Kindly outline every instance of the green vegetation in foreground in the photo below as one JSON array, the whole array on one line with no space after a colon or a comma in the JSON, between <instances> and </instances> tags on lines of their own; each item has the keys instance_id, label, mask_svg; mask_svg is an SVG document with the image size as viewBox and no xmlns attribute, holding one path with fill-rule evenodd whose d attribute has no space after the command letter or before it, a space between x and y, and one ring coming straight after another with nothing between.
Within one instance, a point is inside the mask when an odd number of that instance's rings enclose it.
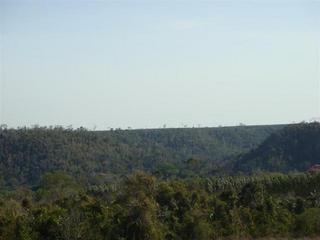
<instances>
[{"instance_id":1,"label":"green vegetation in foreground","mask_svg":"<svg viewBox=\"0 0 320 240\"><path fill-rule=\"evenodd\" d=\"M286 175L282 174L263 174L248 176L201 178L161 180L143 172L139 172L123 179L119 183L99 185L84 186L75 181L72 177L62 172L52 172L44 175L39 185L35 188L20 187L14 190L1 192L0 205L0 239L33 240L45 239L50 240L91 239L89 240L110 239L121 240L125 239L154 240L160 239L191 240L279 237L289 238L296 237L316 236L320 234L320 174L299 173Z\"/></svg>"}]
</instances>

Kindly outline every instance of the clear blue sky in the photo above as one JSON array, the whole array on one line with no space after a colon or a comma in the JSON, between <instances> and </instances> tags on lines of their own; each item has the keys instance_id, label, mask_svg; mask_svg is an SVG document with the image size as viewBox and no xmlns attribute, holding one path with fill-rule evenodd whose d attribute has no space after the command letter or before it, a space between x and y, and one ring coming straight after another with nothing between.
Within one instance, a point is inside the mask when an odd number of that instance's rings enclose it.
<instances>
[{"instance_id":1,"label":"clear blue sky","mask_svg":"<svg viewBox=\"0 0 320 240\"><path fill-rule=\"evenodd\" d=\"M38 0L30 1L0 0L1 59L0 90L0 121L14 127L31 124L84 126L91 128L96 124L101 130L110 127L125 127L142 128L159 127L165 124L169 127L176 127L198 125L207 126L247 124L264 124L297 122L319 116L319 89L320 1L265 1L261 0L243 1L142 1Z\"/></svg>"}]
</instances>

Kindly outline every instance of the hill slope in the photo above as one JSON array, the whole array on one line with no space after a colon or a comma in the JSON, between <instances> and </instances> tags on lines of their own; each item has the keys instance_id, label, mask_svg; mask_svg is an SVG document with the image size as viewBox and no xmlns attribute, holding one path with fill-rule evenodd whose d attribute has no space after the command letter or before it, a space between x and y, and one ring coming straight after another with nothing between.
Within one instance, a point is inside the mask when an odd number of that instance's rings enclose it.
<instances>
[{"instance_id":1,"label":"hill slope","mask_svg":"<svg viewBox=\"0 0 320 240\"><path fill-rule=\"evenodd\" d=\"M259 147L240 157L240 159L234 164L234 171L251 172L257 170L285 172L294 171L305 171L312 165L320 162L320 123L306 123L304 124L288 125L288 126L279 131L274 133L265 140Z\"/></svg>"},{"instance_id":2,"label":"hill slope","mask_svg":"<svg viewBox=\"0 0 320 240\"><path fill-rule=\"evenodd\" d=\"M75 130L68 130L60 128L8 129L0 129L0 172L5 184L13 185L26 184L37 184L42 174L48 171L61 170L65 171L80 179L106 178L129 173L136 170L154 171L160 169L164 171L170 170L174 171L189 167L185 160L192 158L198 160L197 167L192 163L188 170L207 175L213 169L232 158L236 155L247 151L257 146L272 133L284 126L263 126L189 129L168 129L117 131L94 132L81 129Z\"/></svg>"}]
</instances>

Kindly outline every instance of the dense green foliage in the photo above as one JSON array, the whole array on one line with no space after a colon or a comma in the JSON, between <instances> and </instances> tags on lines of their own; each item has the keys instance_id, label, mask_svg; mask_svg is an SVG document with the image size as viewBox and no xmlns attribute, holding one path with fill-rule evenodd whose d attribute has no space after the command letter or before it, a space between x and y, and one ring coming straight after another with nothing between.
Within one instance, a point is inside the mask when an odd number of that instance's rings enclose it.
<instances>
[{"instance_id":1,"label":"dense green foliage","mask_svg":"<svg viewBox=\"0 0 320 240\"><path fill-rule=\"evenodd\" d=\"M31 240L126 240L198 240L272 237L283 238L309 237L320 236L320 173L306 173L305 170L318 161L320 154L320 123L284 126L268 126L196 129L124 130L101 132L88 131L82 128L75 130L59 128L0 129L0 239ZM298 170L305 172L285 174L268 171L288 172ZM241 171L246 175L226 175Z\"/></svg>"},{"instance_id":2,"label":"dense green foliage","mask_svg":"<svg viewBox=\"0 0 320 240\"><path fill-rule=\"evenodd\" d=\"M13 186L22 184L37 185L41 176L44 172L61 170L69 173L73 176L86 182L89 181L93 182L109 180L136 170L155 172L163 176L170 176L174 175L187 176L194 174L209 175L221 165L240 153L245 152L255 147L271 134L283 126L241 126L237 127L211 128L140 130L120 130L99 132L87 131L81 128L76 130L64 129L59 127L53 128L36 127L32 129L0 129L0 174L5 185Z\"/></svg>"},{"instance_id":3,"label":"dense green foliage","mask_svg":"<svg viewBox=\"0 0 320 240\"><path fill-rule=\"evenodd\" d=\"M259 147L240 157L239 161L237 161L234 167L234 171L251 172L259 170L278 172L301 171L307 171L312 165L320 163L320 123L309 123L290 125L274 133L263 142Z\"/></svg>"},{"instance_id":4,"label":"dense green foliage","mask_svg":"<svg viewBox=\"0 0 320 240\"><path fill-rule=\"evenodd\" d=\"M13 191L3 191L0 200L0 239L34 240L41 239L85 239L95 240L104 239L130 239L151 240L155 239L202 240L228 238L235 238L284 237L315 236L320 234L320 174L265 174L250 176L204 178L160 180L151 175L139 172L125 178L119 184L111 184L82 186L69 176L61 172L53 172L44 175L39 186L32 190L28 188L19 188Z\"/></svg>"}]
</instances>

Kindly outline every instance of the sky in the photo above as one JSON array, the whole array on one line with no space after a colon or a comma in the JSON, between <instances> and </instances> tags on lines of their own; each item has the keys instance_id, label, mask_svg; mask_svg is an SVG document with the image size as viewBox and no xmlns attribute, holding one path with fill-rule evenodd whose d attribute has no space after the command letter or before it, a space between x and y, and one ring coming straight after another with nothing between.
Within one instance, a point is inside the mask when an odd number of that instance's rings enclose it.
<instances>
[{"instance_id":1,"label":"sky","mask_svg":"<svg viewBox=\"0 0 320 240\"><path fill-rule=\"evenodd\" d=\"M320 67L319 58L320 36L320 1L297 0L285 1L266 0L236 1L181 1L130 0L126 1L88 0L0 0L0 123L13 127L39 125L57 125L103 129L114 128L152 128L165 127L237 125L243 123L248 125L298 122L320 116Z\"/></svg>"}]
</instances>

